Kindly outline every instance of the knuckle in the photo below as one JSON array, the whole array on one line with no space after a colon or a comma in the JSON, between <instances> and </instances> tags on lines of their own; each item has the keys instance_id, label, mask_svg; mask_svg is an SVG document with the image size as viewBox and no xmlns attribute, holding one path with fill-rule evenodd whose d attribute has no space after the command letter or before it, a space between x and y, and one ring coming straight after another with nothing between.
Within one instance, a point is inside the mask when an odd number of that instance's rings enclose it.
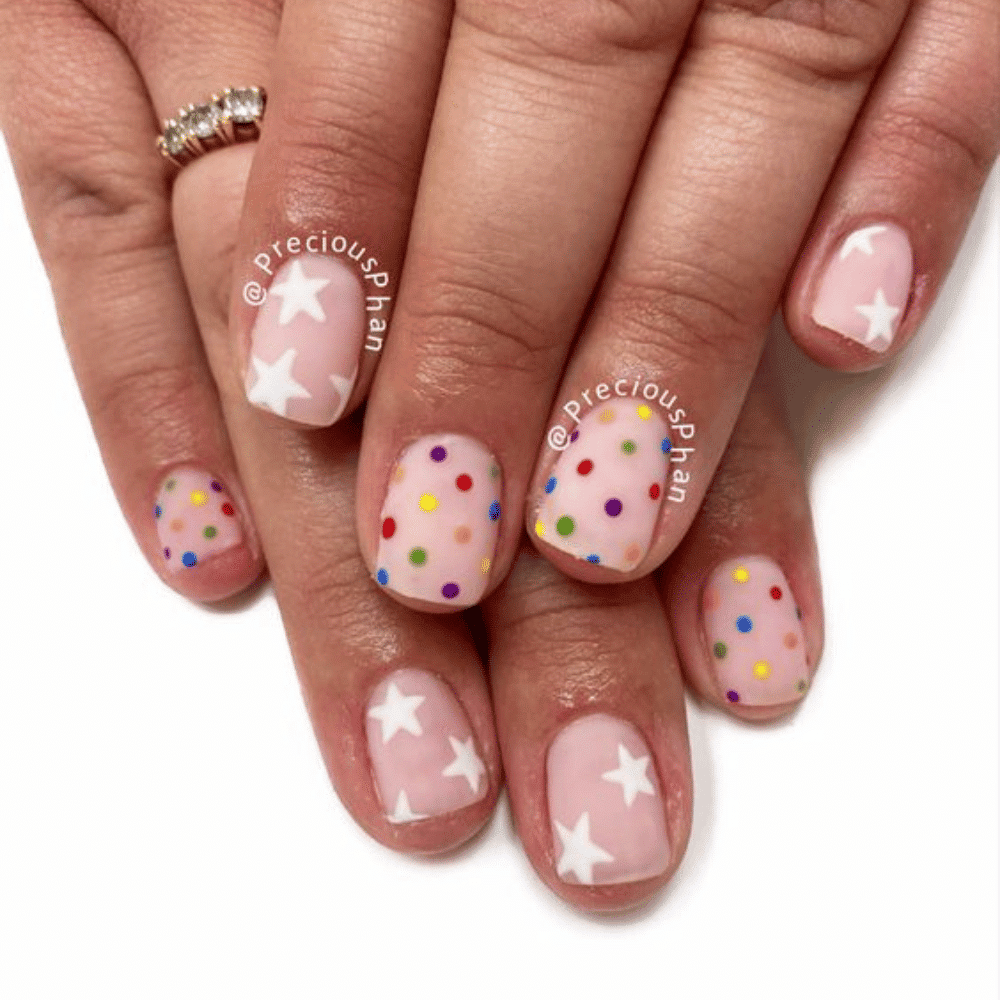
<instances>
[{"instance_id":1,"label":"knuckle","mask_svg":"<svg viewBox=\"0 0 1000 1000\"><path fill-rule=\"evenodd\" d=\"M307 617L309 630L314 635L337 636L337 644L362 648L371 646L372 620L379 616L375 606L376 586L361 586L371 577L358 552L353 536L349 537L333 528L325 531L320 527L315 536L311 533L309 556L304 553L295 563L294 573L289 576L282 575L280 582L287 593L294 594L295 603ZM346 518L341 522L353 526L353 519Z\"/></svg>"}]
</instances>

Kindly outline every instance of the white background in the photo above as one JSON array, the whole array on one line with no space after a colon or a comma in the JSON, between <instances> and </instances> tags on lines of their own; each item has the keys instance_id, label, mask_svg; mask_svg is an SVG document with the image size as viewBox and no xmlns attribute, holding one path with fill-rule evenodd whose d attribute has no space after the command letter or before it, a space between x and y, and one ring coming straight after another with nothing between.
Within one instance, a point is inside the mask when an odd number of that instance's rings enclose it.
<instances>
[{"instance_id":1,"label":"white background","mask_svg":"<svg viewBox=\"0 0 1000 1000\"><path fill-rule=\"evenodd\" d=\"M997 996L997 353L998 189L996 173L944 292L919 339L888 372L858 378L830 375L787 353L798 428L807 452L826 594L828 645L815 687L793 723L754 729L691 706L697 805L691 849L669 891L644 912L624 918L589 918L572 911L540 885L520 851L505 804L485 834L451 859L426 863L395 856L357 830L330 789L312 739L270 591L238 612L208 612L165 590L139 557L109 489L61 344L47 284L29 236L6 159L0 154L0 280L3 288L0 511L0 995L4 1000L153 998L526 997L838 998L986 1000Z\"/></svg>"}]
</instances>

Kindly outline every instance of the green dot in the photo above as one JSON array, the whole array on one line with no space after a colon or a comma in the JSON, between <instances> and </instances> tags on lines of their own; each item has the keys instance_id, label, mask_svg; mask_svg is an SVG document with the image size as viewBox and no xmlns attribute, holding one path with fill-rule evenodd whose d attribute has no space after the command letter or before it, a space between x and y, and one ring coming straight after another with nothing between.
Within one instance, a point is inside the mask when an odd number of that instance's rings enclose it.
<instances>
[{"instance_id":1,"label":"green dot","mask_svg":"<svg viewBox=\"0 0 1000 1000\"><path fill-rule=\"evenodd\" d=\"M411 550L409 554L409 559L411 563L417 566L421 566L426 562L427 554L423 548L418 547Z\"/></svg>"},{"instance_id":2,"label":"green dot","mask_svg":"<svg viewBox=\"0 0 1000 1000\"><path fill-rule=\"evenodd\" d=\"M556 526L557 532L562 536L569 536L575 531L575 523L571 516L566 515L558 519Z\"/></svg>"},{"instance_id":3,"label":"green dot","mask_svg":"<svg viewBox=\"0 0 1000 1000\"><path fill-rule=\"evenodd\" d=\"M494 479L498 478L500 475L500 468L495 464L491 466L489 473L491 478Z\"/></svg>"},{"instance_id":4,"label":"green dot","mask_svg":"<svg viewBox=\"0 0 1000 1000\"><path fill-rule=\"evenodd\" d=\"M167 491L172 491L176 486L176 479L169 479L164 486Z\"/></svg>"},{"instance_id":5,"label":"green dot","mask_svg":"<svg viewBox=\"0 0 1000 1000\"><path fill-rule=\"evenodd\" d=\"M726 657L728 649L725 643L721 642L716 642L713 647L713 651L716 658L721 659Z\"/></svg>"},{"instance_id":6,"label":"green dot","mask_svg":"<svg viewBox=\"0 0 1000 1000\"><path fill-rule=\"evenodd\" d=\"M622 443L622 449L624 453L630 455L636 452L637 448L637 443L631 440L627 440Z\"/></svg>"},{"instance_id":7,"label":"green dot","mask_svg":"<svg viewBox=\"0 0 1000 1000\"><path fill-rule=\"evenodd\" d=\"M203 534L205 538L210 539L216 537L217 533L216 527L209 525L204 528Z\"/></svg>"}]
</instances>

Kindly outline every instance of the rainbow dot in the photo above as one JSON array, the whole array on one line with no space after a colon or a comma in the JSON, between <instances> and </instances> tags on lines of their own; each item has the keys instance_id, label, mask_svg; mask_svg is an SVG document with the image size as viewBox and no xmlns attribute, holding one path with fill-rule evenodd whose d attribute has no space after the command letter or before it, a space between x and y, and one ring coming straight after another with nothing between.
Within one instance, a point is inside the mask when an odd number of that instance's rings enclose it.
<instances>
[{"instance_id":1,"label":"rainbow dot","mask_svg":"<svg viewBox=\"0 0 1000 1000\"><path fill-rule=\"evenodd\" d=\"M197 557L194 552L188 551L183 554L182 558L182 562L185 567L194 567L197 563Z\"/></svg>"},{"instance_id":2,"label":"rainbow dot","mask_svg":"<svg viewBox=\"0 0 1000 1000\"><path fill-rule=\"evenodd\" d=\"M753 627L752 621L747 615L739 616L736 622L736 626L739 632L744 633L749 633Z\"/></svg>"},{"instance_id":3,"label":"rainbow dot","mask_svg":"<svg viewBox=\"0 0 1000 1000\"><path fill-rule=\"evenodd\" d=\"M490 558L484 557L481 562L481 569L482 575L486 576L489 572L492 564Z\"/></svg>"},{"instance_id":4,"label":"rainbow dot","mask_svg":"<svg viewBox=\"0 0 1000 1000\"><path fill-rule=\"evenodd\" d=\"M631 440L627 440L622 443L621 449L624 453L629 455L634 454L637 450L637 445L635 441Z\"/></svg>"},{"instance_id":5,"label":"rainbow dot","mask_svg":"<svg viewBox=\"0 0 1000 1000\"><path fill-rule=\"evenodd\" d=\"M416 566L421 566L425 564L427 557L426 550L420 547L415 547L408 554L409 561Z\"/></svg>"},{"instance_id":6,"label":"rainbow dot","mask_svg":"<svg viewBox=\"0 0 1000 1000\"><path fill-rule=\"evenodd\" d=\"M442 587L441 594L447 599L451 600L458 596L460 592L460 588L458 584L452 582L448 582Z\"/></svg>"},{"instance_id":7,"label":"rainbow dot","mask_svg":"<svg viewBox=\"0 0 1000 1000\"><path fill-rule=\"evenodd\" d=\"M462 474L456 478L456 486L460 491L465 492L471 490L473 483L472 478L466 474Z\"/></svg>"},{"instance_id":8,"label":"rainbow dot","mask_svg":"<svg viewBox=\"0 0 1000 1000\"><path fill-rule=\"evenodd\" d=\"M728 652L728 646L723 642L719 641L714 644L713 649L714 656L718 659L724 659Z\"/></svg>"},{"instance_id":9,"label":"rainbow dot","mask_svg":"<svg viewBox=\"0 0 1000 1000\"><path fill-rule=\"evenodd\" d=\"M210 482L210 488L215 492L222 492L222 487L220 483L214 480Z\"/></svg>"},{"instance_id":10,"label":"rainbow dot","mask_svg":"<svg viewBox=\"0 0 1000 1000\"><path fill-rule=\"evenodd\" d=\"M798 637L792 632L787 632L783 638L783 643L786 648L793 649L798 645Z\"/></svg>"},{"instance_id":11,"label":"rainbow dot","mask_svg":"<svg viewBox=\"0 0 1000 1000\"><path fill-rule=\"evenodd\" d=\"M737 692L733 690L729 690L727 693L727 698L731 703L735 703L739 702L739 696Z\"/></svg>"},{"instance_id":12,"label":"rainbow dot","mask_svg":"<svg viewBox=\"0 0 1000 1000\"><path fill-rule=\"evenodd\" d=\"M158 519L162 516L163 512L162 507L157 504L154 508L154 518Z\"/></svg>"},{"instance_id":13,"label":"rainbow dot","mask_svg":"<svg viewBox=\"0 0 1000 1000\"><path fill-rule=\"evenodd\" d=\"M165 489L168 491L172 491L176 486L176 480L172 478L165 483Z\"/></svg>"},{"instance_id":14,"label":"rainbow dot","mask_svg":"<svg viewBox=\"0 0 1000 1000\"><path fill-rule=\"evenodd\" d=\"M600 564L600 559L599 555L595 554L591 554L586 557L586 562L593 564Z\"/></svg>"},{"instance_id":15,"label":"rainbow dot","mask_svg":"<svg viewBox=\"0 0 1000 1000\"><path fill-rule=\"evenodd\" d=\"M580 462L577 467L577 471L579 475L584 476L588 475L593 470L594 466L593 461L587 459Z\"/></svg>"},{"instance_id":16,"label":"rainbow dot","mask_svg":"<svg viewBox=\"0 0 1000 1000\"><path fill-rule=\"evenodd\" d=\"M183 520L179 519L175 519L171 521L170 526L171 530L178 532L182 531L184 528L184 524Z\"/></svg>"},{"instance_id":17,"label":"rainbow dot","mask_svg":"<svg viewBox=\"0 0 1000 1000\"><path fill-rule=\"evenodd\" d=\"M392 538L396 531L396 522L392 517L388 517L383 522L381 532L383 538L387 540Z\"/></svg>"},{"instance_id":18,"label":"rainbow dot","mask_svg":"<svg viewBox=\"0 0 1000 1000\"><path fill-rule=\"evenodd\" d=\"M164 558L168 560L171 558L171 551L169 547L163 549Z\"/></svg>"},{"instance_id":19,"label":"rainbow dot","mask_svg":"<svg viewBox=\"0 0 1000 1000\"><path fill-rule=\"evenodd\" d=\"M637 406L636 412L641 420L646 421L650 419L652 412L648 406L644 405Z\"/></svg>"},{"instance_id":20,"label":"rainbow dot","mask_svg":"<svg viewBox=\"0 0 1000 1000\"><path fill-rule=\"evenodd\" d=\"M493 464L489 470L489 474L492 479L497 479L500 475L500 471L499 465Z\"/></svg>"},{"instance_id":21,"label":"rainbow dot","mask_svg":"<svg viewBox=\"0 0 1000 1000\"><path fill-rule=\"evenodd\" d=\"M610 498L605 505L605 510L608 515L612 517L617 517L621 514L623 507L622 502L616 498Z\"/></svg>"},{"instance_id":22,"label":"rainbow dot","mask_svg":"<svg viewBox=\"0 0 1000 1000\"><path fill-rule=\"evenodd\" d=\"M750 577L749 571L744 566L739 566L734 570L732 575L734 580L739 583L745 583L749 581Z\"/></svg>"},{"instance_id":23,"label":"rainbow dot","mask_svg":"<svg viewBox=\"0 0 1000 1000\"><path fill-rule=\"evenodd\" d=\"M498 521L501 515L501 506L498 501L494 501L490 506L488 514L491 521Z\"/></svg>"},{"instance_id":24,"label":"rainbow dot","mask_svg":"<svg viewBox=\"0 0 1000 1000\"><path fill-rule=\"evenodd\" d=\"M376 575L377 582L383 586L387 585L389 579L389 575L386 569L380 568Z\"/></svg>"},{"instance_id":25,"label":"rainbow dot","mask_svg":"<svg viewBox=\"0 0 1000 1000\"><path fill-rule=\"evenodd\" d=\"M466 544L472 539L472 530L467 526L463 525L456 528L453 535L453 536L457 544Z\"/></svg>"},{"instance_id":26,"label":"rainbow dot","mask_svg":"<svg viewBox=\"0 0 1000 1000\"><path fill-rule=\"evenodd\" d=\"M431 494L422 494L419 500L419 507L426 512L431 512L437 509L439 502L435 496Z\"/></svg>"},{"instance_id":27,"label":"rainbow dot","mask_svg":"<svg viewBox=\"0 0 1000 1000\"><path fill-rule=\"evenodd\" d=\"M574 430L570 435L570 442L573 443L579 438L580 434L579 430Z\"/></svg>"},{"instance_id":28,"label":"rainbow dot","mask_svg":"<svg viewBox=\"0 0 1000 1000\"><path fill-rule=\"evenodd\" d=\"M403 481L406 474L405 467L401 464L397 464L393 471L392 476L393 482L399 483Z\"/></svg>"},{"instance_id":29,"label":"rainbow dot","mask_svg":"<svg viewBox=\"0 0 1000 1000\"><path fill-rule=\"evenodd\" d=\"M190 502L196 506L202 506L208 502L208 495L203 491L197 490L190 493Z\"/></svg>"},{"instance_id":30,"label":"rainbow dot","mask_svg":"<svg viewBox=\"0 0 1000 1000\"><path fill-rule=\"evenodd\" d=\"M557 483L556 477L550 477L547 481L545 485L545 490L546 494L551 494L556 487Z\"/></svg>"},{"instance_id":31,"label":"rainbow dot","mask_svg":"<svg viewBox=\"0 0 1000 1000\"><path fill-rule=\"evenodd\" d=\"M211 539L215 538L218 532L216 527L209 525L204 528L203 534L206 539Z\"/></svg>"},{"instance_id":32,"label":"rainbow dot","mask_svg":"<svg viewBox=\"0 0 1000 1000\"><path fill-rule=\"evenodd\" d=\"M771 674L771 666L767 661L761 660L755 663L753 667L754 676L762 680L766 680Z\"/></svg>"},{"instance_id":33,"label":"rainbow dot","mask_svg":"<svg viewBox=\"0 0 1000 1000\"><path fill-rule=\"evenodd\" d=\"M666 454L670 452L672 447L671 443L669 438L664 438L661 442L661 449L662 453Z\"/></svg>"},{"instance_id":34,"label":"rainbow dot","mask_svg":"<svg viewBox=\"0 0 1000 1000\"><path fill-rule=\"evenodd\" d=\"M567 537L573 533L575 529L575 522L573 518L565 514L557 520L556 527L557 532L563 537Z\"/></svg>"},{"instance_id":35,"label":"rainbow dot","mask_svg":"<svg viewBox=\"0 0 1000 1000\"><path fill-rule=\"evenodd\" d=\"M598 418L600 423L607 424L614 422L616 415L614 410L609 407L601 411Z\"/></svg>"},{"instance_id":36,"label":"rainbow dot","mask_svg":"<svg viewBox=\"0 0 1000 1000\"><path fill-rule=\"evenodd\" d=\"M447 458L447 450L441 446L436 446L430 451L430 456L432 460L439 463L443 461Z\"/></svg>"},{"instance_id":37,"label":"rainbow dot","mask_svg":"<svg viewBox=\"0 0 1000 1000\"><path fill-rule=\"evenodd\" d=\"M229 517L233 517L235 512L233 506L228 501L221 506L221 511L225 516Z\"/></svg>"},{"instance_id":38,"label":"rainbow dot","mask_svg":"<svg viewBox=\"0 0 1000 1000\"><path fill-rule=\"evenodd\" d=\"M643 549L637 543L633 543L625 550L625 557L628 562L633 563L637 563L641 558L643 554Z\"/></svg>"},{"instance_id":39,"label":"rainbow dot","mask_svg":"<svg viewBox=\"0 0 1000 1000\"><path fill-rule=\"evenodd\" d=\"M798 620L801 620L802 616L801 608L797 607L796 606L795 612Z\"/></svg>"},{"instance_id":40,"label":"rainbow dot","mask_svg":"<svg viewBox=\"0 0 1000 1000\"><path fill-rule=\"evenodd\" d=\"M803 694L806 690L808 685L806 680L800 679L797 683L796 687L798 692Z\"/></svg>"},{"instance_id":41,"label":"rainbow dot","mask_svg":"<svg viewBox=\"0 0 1000 1000\"><path fill-rule=\"evenodd\" d=\"M661 492L661 487L656 482L650 486L649 491L649 495L652 500L658 500L660 496Z\"/></svg>"},{"instance_id":42,"label":"rainbow dot","mask_svg":"<svg viewBox=\"0 0 1000 1000\"><path fill-rule=\"evenodd\" d=\"M780 600L782 597L782 590L777 586L772 586L769 592L772 599L776 600Z\"/></svg>"},{"instance_id":43,"label":"rainbow dot","mask_svg":"<svg viewBox=\"0 0 1000 1000\"><path fill-rule=\"evenodd\" d=\"M545 531L545 525L541 520L537 520L534 527L535 528L535 532L538 537L544 537Z\"/></svg>"}]
</instances>

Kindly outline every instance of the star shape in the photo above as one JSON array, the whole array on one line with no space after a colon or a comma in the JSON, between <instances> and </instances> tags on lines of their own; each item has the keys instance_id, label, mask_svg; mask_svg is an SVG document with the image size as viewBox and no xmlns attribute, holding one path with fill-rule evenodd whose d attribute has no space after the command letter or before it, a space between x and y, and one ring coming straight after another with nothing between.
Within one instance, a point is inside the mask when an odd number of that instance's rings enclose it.
<instances>
[{"instance_id":1,"label":"star shape","mask_svg":"<svg viewBox=\"0 0 1000 1000\"><path fill-rule=\"evenodd\" d=\"M305 274L300 260L292 261L287 277L280 283L271 285L269 294L278 296L283 300L279 317L279 325L286 326L299 312L305 312L318 322L325 322L326 315L317 297L318 293L332 282L328 278L308 278Z\"/></svg>"},{"instance_id":2,"label":"star shape","mask_svg":"<svg viewBox=\"0 0 1000 1000\"><path fill-rule=\"evenodd\" d=\"M872 238L887 231L885 226L879 225L874 225L857 231L849 235L845 240L839 254L840 260L844 260L850 255L852 251L857 250L869 256L874 256L874 249Z\"/></svg>"},{"instance_id":3,"label":"star shape","mask_svg":"<svg viewBox=\"0 0 1000 1000\"><path fill-rule=\"evenodd\" d=\"M449 777L465 777L473 793L478 792L480 776L485 774L485 766L474 749L472 736L463 742L450 735L449 740L452 749L455 754L455 759L443 769L442 775Z\"/></svg>"},{"instance_id":4,"label":"star shape","mask_svg":"<svg viewBox=\"0 0 1000 1000\"><path fill-rule=\"evenodd\" d=\"M250 402L267 408L281 417L286 416L288 400L293 399L312 399L310 392L292 377L291 370L297 356L297 351L293 348L288 348L274 364L268 364L255 356L250 359L257 376L254 385L246 392Z\"/></svg>"},{"instance_id":5,"label":"star shape","mask_svg":"<svg viewBox=\"0 0 1000 1000\"><path fill-rule=\"evenodd\" d=\"M589 885L593 884L593 865L599 862L610 862L615 860L613 856L590 839L590 823L589 812L583 812L572 831L555 820L556 830L562 845L562 853L557 863L557 874L562 877L571 871L581 884Z\"/></svg>"},{"instance_id":6,"label":"star shape","mask_svg":"<svg viewBox=\"0 0 1000 1000\"><path fill-rule=\"evenodd\" d=\"M869 321L869 326L866 336L865 344L872 345L881 340L890 344L893 336L892 323L902 310L898 307L889 305L881 288L877 288L874 302L870 305L856 305L854 309Z\"/></svg>"},{"instance_id":7,"label":"star shape","mask_svg":"<svg viewBox=\"0 0 1000 1000\"><path fill-rule=\"evenodd\" d=\"M329 378L340 399L340 403L338 409L333 418L332 422L336 422L341 416L346 408L349 399L353 390L357 377L359 366L356 367L352 375L348 379L338 375L330 375Z\"/></svg>"},{"instance_id":8,"label":"star shape","mask_svg":"<svg viewBox=\"0 0 1000 1000\"><path fill-rule=\"evenodd\" d=\"M393 813L387 816L389 822L395 824L399 824L427 818L427 814L419 814L412 811L405 790L401 790L397 798Z\"/></svg>"},{"instance_id":9,"label":"star shape","mask_svg":"<svg viewBox=\"0 0 1000 1000\"><path fill-rule=\"evenodd\" d=\"M651 795L655 795L655 788L646 773L650 760L650 756L633 757L625 746L619 743L618 748L619 767L614 770L610 770L602 774L603 780L621 785L626 806L630 807L640 793Z\"/></svg>"},{"instance_id":10,"label":"star shape","mask_svg":"<svg viewBox=\"0 0 1000 1000\"><path fill-rule=\"evenodd\" d=\"M367 715L381 722L383 744L388 743L399 730L405 730L415 736L423 735L422 727L416 716L416 709L425 701L425 696L404 696L394 681L390 683L387 689L385 701L380 705L370 708Z\"/></svg>"}]
</instances>

